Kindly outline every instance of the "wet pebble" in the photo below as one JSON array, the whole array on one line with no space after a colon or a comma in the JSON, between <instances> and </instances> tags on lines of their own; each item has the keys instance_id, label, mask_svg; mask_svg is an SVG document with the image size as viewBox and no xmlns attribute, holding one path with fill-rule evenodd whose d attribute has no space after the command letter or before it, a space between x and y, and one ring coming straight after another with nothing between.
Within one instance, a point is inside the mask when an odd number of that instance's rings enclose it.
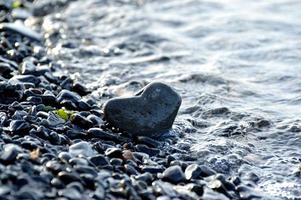
<instances>
[{"instance_id":1,"label":"wet pebble","mask_svg":"<svg viewBox=\"0 0 301 200\"><path fill-rule=\"evenodd\" d=\"M106 157L102 155L99 154L99 155L91 157L88 159L96 166L104 166L109 164L109 163Z\"/></svg>"},{"instance_id":2,"label":"wet pebble","mask_svg":"<svg viewBox=\"0 0 301 200\"><path fill-rule=\"evenodd\" d=\"M24 87L20 84L10 84L6 82L0 82L0 94L2 98L0 98L0 103L7 104L9 104L15 101L19 101L23 97Z\"/></svg>"},{"instance_id":3,"label":"wet pebble","mask_svg":"<svg viewBox=\"0 0 301 200\"><path fill-rule=\"evenodd\" d=\"M83 197L82 196L80 192L81 191L79 191L75 188L70 187L68 188L67 188L63 190L59 191L59 195L63 197L65 197L71 200L82 200Z\"/></svg>"},{"instance_id":4,"label":"wet pebble","mask_svg":"<svg viewBox=\"0 0 301 200\"><path fill-rule=\"evenodd\" d=\"M62 182L66 184L77 181L81 181L80 180L79 174L78 176L77 174L64 171L58 173L58 177Z\"/></svg>"},{"instance_id":5,"label":"wet pebble","mask_svg":"<svg viewBox=\"0 0 301 200\"><path fill-rule=\"evenodd\" d=\"M73 107L73 109L77 109L78 104L81 99L81 97L77 94L68 90L65 89L61 91L57 96L57 98L56 96L58 102L62 105L64 105L72 109Z\"/></svg>"},{"instance_id":6,"label":"wet pebble","mask_svg":"<svg viewBox=\"0 0 301 200\"><path fill-rule=\"evenodd\" d=\"M181 168L182 167L176 166L172 166L168 168L163 172L162 180L164 180L175 184L185 181L185 176Z\"/></svg>"},{"instance_id":7,"label":"wet pebble","mask_svg":"<svg viewBox=\"0 0 301 200\"><path fill-rule=\"evenodd\" d=\"M36 67L33 63L33 62L29 60L25 60L21 65L20 73L23 75L32 74L35 72Z\"/></svg>"},{"instance_id":8,"label":"wet pebble","mask_svg":"<svg viewBox=\"0 0 301 200\"><path fill-rule=\"evenodd\" d=\"M109 148L105 151L105 155L112 158L122 158L122 154L123 154L121 149L113 147L114 148Z\"/></svg>"},{"instance_id":9,"label":"wet pebble","mask_svg":"<svg viewBox=\"0 0 301 200\"><path fill-rule=\"evenodd\" d=\"M0 157L0 161L6 164L7 164L11 163L15 161L17 156L21 151L22 153L22 149L18 146L14 144L7 144L3 146L4 151L2 152Z\"/></svg>"},{"instance_id":10,"label":"wet pebble","mask_svg":"<svg viewBox=\"0 0 301 200\"><path fill-rule=\"evenodd\" d=\"M37 85L42 81L39 78L33 75L16 75L12 77L9 81L10 82L13 84L18 83L27 83L32 84L34 85L32 86Z\"/></svg>"},{"instance_id":11,"label":"wet pebble","mask_svg":"<svg viewBox=\"0 0 301 200\"><path fill-rule=\"evenodd\" d=\"M24 135L29 133L27 132L31 129L31 125L27 122L23 120L12 120L9 127L10 131L16 134Z\"/></svg>"},{"instance_id":12,"label":"wet pebble","mask_svg":"<svg viewBox=\"0 0 301 200\"><path fill-rule=\"evenodd\" d=\"M0 32L3 31L11 32L16 33L33 40L36 41L40 42L42 38L40 34L25 26L21 23L3 23L1 24L0 25Z\"/></svg>"},{"instance_id":13,"label":"wet pebble","mask_svg":"<svg viewBox=\"0 0 301 200\"><path fill-rule=\"evenodd\" d=\"M148 154L150 156L155 156L159 154L160 152L160 150L156 148L151 148L145 145L138 144L140 145L136 145L136 149L138 152L142 152Z\"/></svg>"},{"instance_id":14,"label":"wet pebble","mask_svg":"<svg viewBox=\"0 0 301 200\"><path fill-rule=\"evenodd\" d=\"M79 126L79 127L87 129L92 127L93 126L93 122L79 114L74 114L73 116L72 114L71 122L75 125Z\"/></svg>"},{"instance_id":15,"label":"wet pebble","mask_svg":"<svg viewBox=\"0 0 301 200\"><path fill-rule=\"evenodd\" d=\"M185 176L187 180L194 179L198 177L199 177L202 172L201 168L197 165L199 164L192 164L188 166L185 170Z\"/></svg>"},{"instance_id":16,"label":"wet pebble","mask_svg":"<svg viewBox=\"0 0 301 200\"><path fill-rule=\"evenodd\" d=\"M151 83L138 93L135 97L127 98L118 98L112 99L107 102L104 107L104 114L107 121L115 127L134 135L139 135L154 136L162 133L168 131L171 127L176 116L181 103L181 97L170 87L162 83Z\"/></svg>"},{"instance_id":17,"label":"wet pebble","mask_svg":"<svg viewBox=\"0 0 301 200\"><path fill-rule=\"evenodd\" d=\"M12 67L7 63L0 62L0 75L3 76L3 77L8 79L12 77L12 74L11 74L14 70L14 68Z\"/></svg>"},{"instance_id":18,"label":"wet pebble","mask_svg":"<svg viewBox=\"0 0 301 200\"><path fill-rule=\"evenodd\" d=\"M91 128L86 132L88 133L88 137L93 138L97 138L105 140L119 141L119 140L117 136L107 132L99 128Z\"/></svg>"},{"instance_id":19,"label":"wet pebble","mask_svg":"<svg viewBox=\"0 0 301 200\"><path fill-rule=\"evenodd\" d=\"M164 167L162 166L156 165L158 166L142 166L141 170L144 172L148 172L152 174L155 174L160 173L164 171Z\"/></svg>"},{"instance_id":20,"label":"wet pebble","mask_svg":"<svg viewBox=\"0 0 301 200\"><path fill-rule=\"evenodd\" d=\"M91 145L87 142L81 141L83 142L79 142L70 146L69 148L69 152L72 156L76 156L83 155L88 157L91 156L95 155L95 151L92 149Z\"/></svg>"}]
</instances>

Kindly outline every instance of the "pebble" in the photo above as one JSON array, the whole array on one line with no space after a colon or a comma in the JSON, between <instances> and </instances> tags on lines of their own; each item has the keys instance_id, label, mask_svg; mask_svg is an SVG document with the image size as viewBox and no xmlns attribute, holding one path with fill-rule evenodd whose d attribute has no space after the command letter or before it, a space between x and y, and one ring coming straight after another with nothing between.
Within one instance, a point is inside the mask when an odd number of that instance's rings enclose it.
<instances>
[{"instance_id":1,"label":"pebble","mask_svg":"<svg viewBox=\"0 0 301 200\"><path fill-rule=\"evenodd\" d=\"M87 156L87 157L95 155L95 151L92 149L91 145L87 142L81 141L83 142L79 142L70 146L69 149L69 153L73 156L78 156L80 155Z\"/></svg>"},{"instance_id":2,"label":"pebble","mask_svg":"<svg viewBox=\"0 0 301 200\"><path fill-rule=\"evenodd\" d=\"M49 112L48 115L46 122L47 122L46 125L48 125L50 127L56 127L56 126L64 124L65 122L64 120L52 112Z\"/></svg>"},{"instance_id":3,"label":"pebble","mask_svg":"<svg viewBox=\"0 0 301 200\"><path fill-rule=\"evenodd\" d=\"M37 85L41 82L39 78L33 75L16 75L12 77L9 81L10 82L13 84L23 83L27 83L28 85L33 84L33 85Z\"/></svg>"},{"instance_id":4,"label":"pebble","mask_svg":"<svg viewBox=\"0 0 301 200\"><path fill-rule=\"evenodd\" d=\"M17 134L23 135L27 134L30 129L31 129L31 125L27 122L23 120L12 120L10 123L9 130L14 133Z\"/></svg>"},{"instance_id":5,"label":"pebble","mask_svg":"<svg viewBox=\"0 0 301 200\"><path fill-rule=\"evenodd\" d=\"M148 172L145 172L145 173L137 175L136 177L135 175L135 179L146 182L147 184L151 184L154 179L152 174Z\"/></svg>"},{"instance_id":6,"label":"pebble","mask_svg":"<svg viewBox=\"0 0 301 200\"><path fill-rule=\"evenodd\" d=\"M58 154L58 158L59 158L64 162L68 163L69 161L72 157L70 153L66 152L61 152Z\"/></svg>"},{"instance_id":7,"label":"pebble","mask_svg":"<svg viewBox=\"0 0 301 200\"><path fill-rule=\"evenodd\" d=\"M72 115L71 120L71 121L73 124L85 129L89 129L90 128L93 126L93 122L86 118L87 117L80 116L82 115L75 113L77 114Z\"/></svg>"},{"instance_id":8,"label":"pebble","mask_svg":"<svg viewBox=\"0 0 301 200\"><path fill-rule=\"evenodd\" d=\"M91 128L86 132L88 133L88 137L92 138L96 138L106 140L118 141L120 140L117 136L102 130L103 129L97 128Z\"/></svg>"},{"instance_id":9,"label":"pebble","mask_svg":"<svg viewBox=\"0 0 301 200\"><path fill-rule=\"evenodd\" d=\"M142 152L148 154L150 156L155 156L159 154L160 152L160 150L156 148L151 148L145 145L139 144L137 146L136 144L136 149L138 152Z\"/></svg>"},{"instance_id":10,"label":"pebble","mask_svg":"<svg viewBox=\"0 0 301 200\"><path fill-rule=\"evenodd\" d=\"M66 105L72 108L74 108L76 109L78 105L80 100L81 100L81 97L77 94L74 92L72 92L68 90L65 89L63 90L58 94L56 98L58 102L62 105Z\"/></svg>"},{"instance_id":11,"label":"pebble","mask_svg":"<svg viewBox=\"0 0 301 200\"><path fill-rule=\"evenodd\" d=\"M17 84L12 84L5 82L0 82L0 94L2 98L0 98L0 103L5 104L9 104L15 102L13 101L18 101L22 99L24 90L24 88L22 85L15 83Z\"/></svg>"},{"instance_id":12,"label":"pebble","mask_svg":"<svg viewBox=\"0 0 301 200\"><path fill-rule=\"evenodd\" d=\"M42 38L42 36L40 34L25 26L21 23L3 23L1 24L0 25L0 32L4 31L8 31L19 34L35 41L41 42Z\"/></svg>"},{"instance_id":13,"label":"pebble","mask_svg":"<svg viewBox=\"0 0 301 200\"><path fill-rule=\"evenodd\" d=\"M109 148L105 151L105 155L111 158L122 158L122 156L123 154L121 149L113 147L114 148Z\"/></svg>"},{"instance_id":14,"label":"pebble","mask_svg":"<svg viewBox=\"0 0 301 200\"><path fill-rule=\"evenodd\" d=\"M64 171L62 171L58 173L58 177L62 182L66 184L77 181L81 181L80 180L79 174L78 176L77 174Z\"/></svg>"},{"instance_id":15,"label":"pebble","mask_svg":"<svg viewBox=\"0 0 301 200\"><path fill-rule=\"evenodd\" d=\"M201 168L197 165L199 164L192 164L188 166L185 170L185 176L187 180L198 178L202 172Z\"/></svg>"},{"instance_id":16,"label":"pebble","mask_svg":"<svg viewBox=\"0 0 301 200\"><path fill-rule=\"evenodd\" d=\"M21 65L20 73L23 75L33 74L35 72L36 68L36 67L33 63L33 62L29 60L25 60Z\"/></svg>"},{"instance_id":17,"label":"pebble","mask_svg":"<svg viewBox=\"0 0 301 200\"><path fill-rule=\"evenodd\" d=\"M163 175L162 180L170 182L176 184L182 182L186 180L185 177L185 176L180 166L172 166L168 168L163 172Z\"/></svg>"},{"instance_id":18,"label":"pebble","mask_svg":"<svg viewBox=\"0 0 301 200\"><path fill-rule=\"evenodd\" d=\"M199 174L203 177L206 177L211 176L216 174L216 171L205 165L199 165L199 166L201 170L201 174Z\"/></svg>"},{"instance_id":19,"label":"pebble","mask_svg":"<svg viewBox=\"0 0 301 200\"><path fill-rule=\"evenodd\" d=\"M179 108L181 104L181 97L170 87L162 83L156 82L148 85L137 94L136 96L128 98L115 98L110 100L105 104L104 109L104 115L106 120L113 126L129 133L133 135L156 136L162 133L167 131L171 128L177 114Z\"/></svg>"},{"instance_id":20,"label":"pebble","mask_svg":"<svg viewBox=\"0 0 301 200\"><path fill-rule=\"evenodd\" d=\"M7 164L11 163L15 161L17 156L21 151L22 153L22 149L18 146L14 144L7 144L3 146L4 151L2 153L0 157L0 161L1 161L6 164Z\"/></svg>"},{"instance_id":21,"label":"pebble","mask_svg":"<svg viewBox=\"0 0 301 200\"><path fill-rule=\"evenodd\" d=\"M0 62L0 75L3 76L3 77L8 79L12 77L12 74L11 74L14 70L14 68L12 67L7 63Z\"/></svg>"},{"instance_id":22,"label":"pebble","mask_svg":"<svg viewBox=\"0 0 301 200\"><path fill-rule=\"evenodd\" d=\"M157 141L149 137L144 136L141 136L137 137L137 140L139 143L147 145L147 146L157 148L161 145L160 142Z\"/></svg>"},{"instance_id":23,"label":"pebble","mask_svg":"<svg viewBox=\"0 0 301 200\"><path fill-rule=\"evenodd\" d=\"M119 158L114 158L110 159L110 164L114 166L121 166L123 162L123 160Z\"/></svg>"},{"instance_id":24,"label":"pebble","mask_svg":"<svg viewBox=\"0 0 301 200\"><path fill-rule=\"evenodd\" d=\"M71 188L67 188L63 190L59 191L59 195L67 198L71 200L82 200L83 197L82 196L80 192L75 188L69 187Z\"/></svg>"},{"instance_id":25,"label":"pebble","mask_svg":"<svg viewBox=\"0 0 301 200\"><path fill-rule=\"evenodd\" d=\"M99 155L91 157L88 159L96 166L104 166L109 164L109 163L106 157L102 155L99 154Z\"/></svg>"},{"instance_id":26,"label":"pebble","mask_svg":"<svg viewBox=\"0 0 301 200\"><path fill-rule=\"evenodd\" d=\"M141 170L144 172L148 172L152 174L155 174L160 173L164 171L164 168L162 166L156 165L158 166L142 166Z\"/></svg>"}]
</instances>

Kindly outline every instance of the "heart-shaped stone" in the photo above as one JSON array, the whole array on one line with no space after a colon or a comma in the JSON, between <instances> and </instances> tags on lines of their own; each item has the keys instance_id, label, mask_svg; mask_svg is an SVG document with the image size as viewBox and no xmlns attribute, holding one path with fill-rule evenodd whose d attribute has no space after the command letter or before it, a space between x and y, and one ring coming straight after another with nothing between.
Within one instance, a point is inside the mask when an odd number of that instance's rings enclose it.
<instances>
[{"instance_id":1,"label":"heart-shaped stone","mask_svg":"<svg viewBox=\"0 0 301 200\"><path fill-rule=\"evenodd\" d=\"M105 104L104 109L104 115L106 120L113 126L132 135L138 135L157 136L164 132L168 131L171 128L177 114L179 108L181 104L181 99L180 95L167 85L159 82L155 82L150 84L145 87L139 92L135 96L127 98L115 98L110 100Z\"/></svg>"}]
</instances>

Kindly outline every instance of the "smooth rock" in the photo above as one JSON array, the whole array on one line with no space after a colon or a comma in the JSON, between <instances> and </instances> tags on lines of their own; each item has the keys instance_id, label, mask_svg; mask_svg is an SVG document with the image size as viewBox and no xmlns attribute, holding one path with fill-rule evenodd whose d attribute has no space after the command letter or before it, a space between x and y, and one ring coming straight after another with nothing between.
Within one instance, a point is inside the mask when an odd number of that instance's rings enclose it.
<instances>
[{"instance_id":1,"label":"smooth rock","mask_svg":"<svg viewBox=\"0 0 301 200\"><path fill-rule=\"evenodd\" d=\"M83 199L83 198L80 192L76 189L72 187L68 188L67 188L63 190L59 191L59 195L67 198L71 200L79 200Z\"/></svg>"},{"instance_id":2,"label":"smooth rock","mask_svg":"<svg viewBox=\"0 0 301 200\"><path fill-rule=\"evenodd\" d=\"M55 114L51 112L50 111L47 119L47 125L51 127L53 127L64 124L65 122L64 120Z\"/></svg>"},{"instance_id":3,"label":"smooth rock","mask_svg":"<svg viewBox=\"0 0 301 200\"><path fill-rule=\"evenodd\" d=\"M9 81L9 82L13 84L18 83L30 83L36 85L40 83L41 82L39 78L33 75L16 75L12 77Z\"/></svg>"},{"instance_id":4,"label":"smooth rock","mask_svg":"<svg viewBox=\"0 0 301 200\"><path fill-rule=\"evenodd\" d=\"M199 164L192 164L188 166L185 170L185 176L187 180L198 178L202 172L201 168L197 165Z\"/></svg>"},{"instance_id":5,"label":"smooth rock","mask_svg":"<svg viewBox=\"0 0 301 200\"><path fill-rule=\"evenodd\" d=\"M87 156L91 156L95 155L95 151L92 149L91 145L87 142L81 141L83 142L79 142L70 146L69 149L69 153L74 156L82 155Z\"/></svg>"},{"instance_id":6,"label":"smooth rock","mask_svg":"<svg viewBox=\"0 0 301 200\"><path fill-rule=\"evenodd\" d=\"M217 171L215 171L209 167L205 165L201 165L199 166L201 170L201 172L200 176L205 177L211 176L217 173L215 172Z\"/></svg>"},{"instance_id":7,"label":"smooth rock","mask_svg":"<svg viewBox=\"0 0 301 200\"><path fill-rule=\"evenodd\" d=\"M105 154L107 156L111 158L122 158L122 150L118 148L112 147L114 148L110 148L106 149Z\"/></svg>"},{"instance_id":8,"label":"smooth rock","mask_svg":"<svg viewBox=\"0 0 301 200\"><path fill-rule=\"evenodd\" d=\"M20 72L22 75L31 74L33 74L35 72L36 68L36 67L31 60L25 60L21 65Z\"/></svg>"},{"instance_id":9,"label":"smooth rock","mask_svg":"<svg viewBox=\"0 0 301 200\"><path fill-rule=\"evenodd\" d=\"M77 94L74 92L70 92L72 91L66 90L65 89L61 91L57 96L57 101L62 105L68 106L69 107L74 108L76 109L78 105L80 100L81 100L81 97Z\"/></svg>"},{"instance_id":10,"label":"smooth rock","mask_svg":"<svg viewBox=\"0 0 301 200\"><path fill-rule=\"evenodd\" d=\"M155 174L163 172L164 170L163 166L157 165L155 166L144 166L140 169L144 172L148 172L152 174Z\"/></svg>"},{"instance_id":11,"label":"smooth rock","mask_svg":"<svg viewBox=\"0 0 301 200\"><path fill-rule=\"evenodd\" d=\"M23 120L12 120L10 123L9 130L14 133L17 134L23 135L28 134L29 130L31 129L31 125L27 122Z\"/></svg>"},{"instance_id":12,"label":"smooth rock","mask_svg":"<svg viewBox=\"0 0 301 200\"><path fill-rule=\"evenodd\" d=\"M0 159L0 160L5 163L10 163L14 161L15 161L16 158L19 153L22 152L22 149L18 146L14 144L7 144L3 146L4 150L1 154Z\"/></svg>"},{"instance_id":13,"label":"smooth rock","mask_svg":"<svg viewBox=\"0 0 301 200\"><path fill-rule=\"evenodd\" d=\"M88 137L91 138L97 138L105 140L119 141L119 139L116 135L106 132L99 128L91 128L87 131L88 133Z\"/></svg>"},{"instance_id":14,"label":"smooth rock","mask_svg":"<svg viewBox=\"0 0 301 200\"><path fill-rule=\"evenodd\" d=\"M185 181L185 176L180 166L172 166L168 168L163 172L163 176L162 179L169 182L176 184L180 182Z\"/></svg>"},{"instance_id":15,"label":"smooth rock","mask_svg":"<svg viewBox=\"0 0 301 200\"><path fill-rule=\"evenodd\" d=\"M72 115L71 120L71 121L73 124L85 129L91 128L93 126L93 122L88 119L87 118L82 116L82 115L75 113L77 114Z\"/></svg>"},{"instance_id":16,"label":"smooth rock","mask_svg":"<svg viewBox=\"0 0 301 200\"><path fill-rule=\"evenodd\" d=\"M0 75L4 77L5 78L11 78L12 76L12 74L11 74L14 70L14 68L13 68L7 63L0 62Z\"/></svg>"},{"instance_id":17,"label":"smooth rock","mask_svg":"<svg viewBox=\"0 0 301 200\"><path fill-rule=\"evenodd\" d=\"M33 40L40 42L42 40L42 36L40 34L25 26L21 23L3 23L1 24L0 25L0 32L4 31L8 31L12 32L17 33L30 39Z\"/></svg>"},{"instance_id":18,"label":"smooth rock","mask_svg":"<svg viewBox=\"0 0 301 200\"><path fill-rule=\"evenodd\" d=\"M113 126L129 133L133 135L137 135L156 136L162 133L167 131L171 128L177 114L179 108L181 104L181 97L170 87L162 83L156 82L148 85L137 94L136 96L127 98L115 98L110 100L105 104L104 109L104 115L106 120Z\"/></svg>"},{"instance_id":19,"label":"smooth rock","mask_svg":"<svg viewBox=\"0 0 301 200\"><path fill-rule=\"evenodd\" d=\"M0 82L0 94L1 98L0 99L0 103L5 104L9 104L15 101L19 101L23 96L24 88L22 85L18 84L11 84L4 82Z\"/></svg>"},{"instance_id":20,"label":"smooth rock","mask_svg":"<svg viewBox=\"0 0 301 200\"><path fill-rule=\"evenodd\" d=\"M106 157L102 155L98 155L96 156L90 157L89 160L96 166L104 166L109 164L109 163Z\"/></svg>"},{"instance_id":21,"label":"smooth rock","mask_svg":"<svg viewBox=\"0 0 301 200\"><path fill-rule=\"evenodd\" d=\"M139 144L137 146L136 144L136 149L138 152L142 152L148 154L150 156L155 156L159 154L160 152L160 150L156 148L151 148L145 145Z\"/></svg>"}]
</instances>

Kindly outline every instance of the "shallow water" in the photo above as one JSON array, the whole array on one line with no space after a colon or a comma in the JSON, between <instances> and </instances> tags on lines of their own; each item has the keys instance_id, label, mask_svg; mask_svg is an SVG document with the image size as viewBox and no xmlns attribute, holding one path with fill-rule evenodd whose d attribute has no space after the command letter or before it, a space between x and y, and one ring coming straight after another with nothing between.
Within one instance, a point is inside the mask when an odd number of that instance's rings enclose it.
<instances>
[{"instance_id":1,"label":"shallow water","mask_svg":"<svg viewBox=\"0 0 301 200\"><path fill-rule=\"evenodd\" d=\"M44 22L44 31L50 35L60 30L61 39L48 39L49 51L69 71L77 78L82 80L93 90L93 94L100 104L115 96L129 95L151 81L163 81L175 87L182 95L183 103L174 126L174 131L184 136L177 145L181 148L190 148L192 154L218 171L226 174L239 175L247 181L252 178L257 180L256 189L271 199L301 199L301 178L295 175L301 164L301 111L300 107L301 101L301 1L287 0L264 1L258 0L235 0L229 1L209 0L205 1L197 0L152 0L87 0L73 2L60 14L46 18ZM258 177L251 174L255 173Z\"/></svg>"}]
</instances>

